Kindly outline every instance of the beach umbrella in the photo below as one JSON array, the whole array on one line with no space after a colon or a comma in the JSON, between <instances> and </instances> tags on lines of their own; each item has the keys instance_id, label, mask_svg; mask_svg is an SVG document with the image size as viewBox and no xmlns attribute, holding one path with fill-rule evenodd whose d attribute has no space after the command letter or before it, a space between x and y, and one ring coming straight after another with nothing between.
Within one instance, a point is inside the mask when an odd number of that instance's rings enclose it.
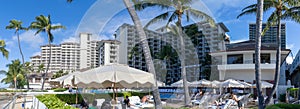
<instances>
[{"instance_id":1,"label":"beach umbrella","mask_svg":"<svg viewBox=\"0 0 300 109\"><path fill-rule=\"evenodd\" d=\"M211 83L211 87L220 87L221 86L221 82L216 80L213 80Z\"/></svg>"},{"instance_id":2,"label":"beach umbrella","mask_svg":"<svg viewBox=\"0 0 300 109\"><path fill-rule=\"evenodd\" d=\"M228 80L221 82L221 86L223 87L230 88L245 88L246 86L240 82L232 79L228 79Z\"/></svg>"},{"instance_id":3,"label":"beach umbrella","mask_svg":"<svg viewBox=\"0 0 300 109\"><path fill-rule=\"evenodd\" d=\"M129 65L117 64L109 64L111 65L106 65L102 66L89 70L83 72L75 76L75 82L74 82L78 87L85 88L104 88L111 87L113 90L113 99L116 100L116 93L118 93L114 90L117 88L148 88L152 87L155 83L155 80L153 74L137 69L127 66Z\"/></svg>"},{"instance_id":4,"label":"beach umbrella","mask_svg":"<svg viewBox=\"0 0 300 109\"><path fill-rule=\"evenodd\" d=\"M191 86L198 87L206 87L211 85L211 81L205 80L207 79L202 79L198 81L194 81L190 83Z\"/></svg>"},{"instance_id":5,"label":"beach umbrella","mask_svg":"<svg viewBox=\"0 0 300 109\"><path fill-rule=\"evenodd\" d=\"M88 88L105 88L109 87L126 88L144 88L142 87L148 88L153 86L155 82L153 74L137 69L127 66L129 65L117 64L110 64L112 65L107 65L98 67L90 70L85 71L75 76L75 84L79 86L77 87Z\"/></svg>"},{"instance_id":6,"label":"beach umbrella","mask_svg":"<svg viewBox=\"0 0 300 109\"><path fill-rule=\"evenodd\" d=\"M183 87L183 80L182 79L178 81L173 83L172 85L171 83L171 86L176 87ZM188 86L192 85L191 84L191 83L187 81Z\"/></svg>"},{"instance_id":7,"label":"beach umbrella","mask_svg":"<svg viewBox=\"0 0 300 109\"><path fill-rule=\"evenodd\" d=\"M274 85L270 83L265 81L261 81L261 87L264 88L272 88L273 86ZM255 88L256 88L256 84L251 85Z\"/></svg>"},{"instance_id":8,"label":"beach umbrella","mask_svg":"<svg viewBox=\"0 0 300 109\"><path fill-rule=\"evenodd\" d=\"M72 80L73 80L75 75L79 73L82 73L80 72L75 72L73 73L72 73L59 77L52 80L50 80L50 84L53 85L55 85L57 83L65 85L73 85Z\"/></svg>"}]
</instances>

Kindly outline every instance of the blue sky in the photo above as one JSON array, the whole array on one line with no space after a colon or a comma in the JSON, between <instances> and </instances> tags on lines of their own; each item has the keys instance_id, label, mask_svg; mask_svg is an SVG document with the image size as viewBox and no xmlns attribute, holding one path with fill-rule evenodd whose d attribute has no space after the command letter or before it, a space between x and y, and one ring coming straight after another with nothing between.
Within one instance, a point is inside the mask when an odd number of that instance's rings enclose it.
<instances>
[{"instance_id":1,"label":"blue sky","mask_svg":"<svg viewBox=\"0 0 300 109\"><path fill-rule=\"evenodd\" d=\"M11 19L15 19L22 20L24 26L27 26L34 20L35 16L41 15L51 15L52 22L55 24L61 24L66 26L66 30L53 31L54 37L54 43L58 44L62 42L74 41L78 41L78 32L89 32L94 34L95 38L99 40L111 38L112 34L117 28L119 26L124 23L132 23L127 12L124 8L122 0L76 0L72 4L66 3L66 0L4 0L0 2L0 10L2 10L0 14L0 40L5 40L7 44L7 48L10 52L9 59L7 60L0 55L0 70L8 70L5 66L13 60L22 58L18 50L16 37L13 30L6 30L5 28ZM228 33L231 37L232 42L240 41L248 39L248 24L255 21L255 15L249 15L236 20L236 16L240 13L242 8L257 1L255 0L202 0L205 5L202 5L198 2L192 5L193 8L204 10L209 13L208 9L213 17L219 22L224 22L231 32ZM20 34L22 48L25 56L25 60L29 62L29 57L39 54L40 50L40 45L45 45L47 42L45 34L42 34L34 36L34 31L21 31ZM300 44L296 41L300 41L300 37L297 37L300 33L299 29L300 25L292 22L287 21L287 44L288 48L292 49L294 54L298 51ZM150 10L150 9L143 12L139 12L139 15L144 22L158 14L160 10Z\"/></svg>"}]
</instances>

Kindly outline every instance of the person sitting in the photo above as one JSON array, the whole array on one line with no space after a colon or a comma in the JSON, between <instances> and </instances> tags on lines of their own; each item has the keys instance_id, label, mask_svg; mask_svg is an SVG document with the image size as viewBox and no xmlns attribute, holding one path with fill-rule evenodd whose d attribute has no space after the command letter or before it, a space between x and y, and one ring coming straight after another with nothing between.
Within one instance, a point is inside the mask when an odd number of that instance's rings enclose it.
<instances>
[{"instance_id":1,"label":"person sitting","mask_svg":"<svg viewBox=\"0 0 300 109\"><path fill-rule=\"evenodd\" d=\"M141 99L142 103L147 103L149 99L148 96L143 96L142 101Z\"/></svg>"},{"instance_id":2,"label":"person sitting","mask_svg":"<svg viewBox=\"0 0 300 109\"><path fill-rule=\"evenodd\" d=\"M242 104L242 103L233 92L230 92L231 99L235 101L235 103L236 101L238 105L238 109L243 109Z\"/></svg>"},{"instance_id":3,"label":"person sitting","mask_svg":"<svg viewBox=\"0 0 300 109\"><path fill-rule=\"evenodd\" d=\"M128 96L126 96L126 98L124 100L125 105L128 107L130 107L130 101Z\"/></svg>"}]
</instances>

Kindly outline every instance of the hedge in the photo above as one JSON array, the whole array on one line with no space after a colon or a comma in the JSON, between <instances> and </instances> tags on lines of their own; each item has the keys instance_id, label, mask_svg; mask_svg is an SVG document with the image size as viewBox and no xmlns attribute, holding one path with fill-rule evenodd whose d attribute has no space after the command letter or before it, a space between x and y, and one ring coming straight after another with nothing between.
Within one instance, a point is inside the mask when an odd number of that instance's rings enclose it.
<instances>
[{"instance_id":1,"label":"hedge","mask_svg":"<svg viewBox=\"0 0 300 109\"><path fill-rule=\"evenodd\" d=\"M300 109L300 104L275 104L273 105L267 106L266 109Z\"/></svg>"},{"instance_id":2,"label":"hedge","mask_svg":"<svg viewBox=\"0 0 300 109\"><path fill-rule=\"evenodd\" d=\"M48 109L79 109L71 106L66 105L68 106L64 105L67 103L62 101L54 95L52 94L46 94L44 95L39 95L35 97L39 99L39 101L40 101L45 104Z\"/></svg>"},{"instance_id":3,"label":"hedge","mask_svg":"<svg viewBox=\"0 0 300 109\"><path fill-rule=\"evenodd\" d=\"M52 91L56 92L63 92L67 90L66 88L57 88Z\"/></svg>"}]
</instances>

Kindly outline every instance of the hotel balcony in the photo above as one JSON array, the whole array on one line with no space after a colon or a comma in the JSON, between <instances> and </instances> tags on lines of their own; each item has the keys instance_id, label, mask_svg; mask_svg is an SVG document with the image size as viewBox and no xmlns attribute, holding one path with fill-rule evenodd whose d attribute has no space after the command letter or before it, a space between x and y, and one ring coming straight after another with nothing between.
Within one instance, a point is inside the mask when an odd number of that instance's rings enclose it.
<instances>
[{"instance_id":1,"label":"hotel balcony","mask_svg":"<svg viewBox=\"0 0 300 109\"><path fill-rule=\"evenodd\" d=\"M255 69L255 64L225 64L223 65L218 65L218 70L245 70L249 69L249 70L251 69ZM265 69L274 70L275 68L275 64L261 64L261 69Z\"/></svg>"}]
</instances>

